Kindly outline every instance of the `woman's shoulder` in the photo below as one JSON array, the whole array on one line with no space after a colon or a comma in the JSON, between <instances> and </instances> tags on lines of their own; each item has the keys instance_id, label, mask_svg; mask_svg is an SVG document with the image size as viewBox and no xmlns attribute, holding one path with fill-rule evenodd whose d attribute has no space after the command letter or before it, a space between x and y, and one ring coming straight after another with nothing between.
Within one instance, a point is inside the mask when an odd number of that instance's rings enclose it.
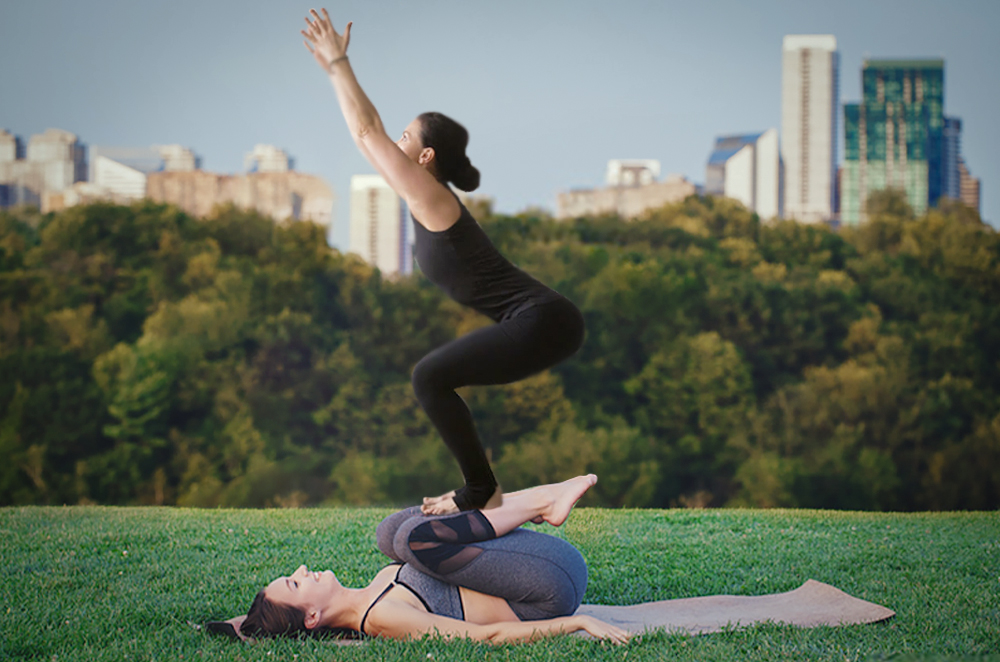
<instances>
[{"instance_id":1,"label":"woman's shoulder","mask_svg":"<svg viewBox=\"0 0 1000 662\"><path fill-rule=\"evenodd\" d=\"M413 619L419 614L426 614L430 613L417 596L416 596L402 584L389 585L388 590L368 610L365 622L365 631L370 634L386 634L388 630Z\"/></svg>"},{"instance_id":2,"label":"woman's shoulder","mask_svg":"<svg viewBox=\"0 0 1000 662\"><path fill-rule=\"evenodd\" d=\"M462 217L468 213L459 199L449 187L443 186L438 196L432 200L420 201L408 201L410 215L416 223L432 233L443 233L462 220Z\"/></svg>"}]
</instances>

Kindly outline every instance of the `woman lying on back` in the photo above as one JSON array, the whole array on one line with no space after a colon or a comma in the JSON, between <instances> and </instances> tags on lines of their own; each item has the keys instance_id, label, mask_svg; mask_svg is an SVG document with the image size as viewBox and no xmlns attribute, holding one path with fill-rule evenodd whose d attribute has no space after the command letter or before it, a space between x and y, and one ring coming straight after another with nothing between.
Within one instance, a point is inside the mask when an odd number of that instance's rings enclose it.
<instances>
[{"instance_id":1,"label":"woman lying on back","mask_svg":"<svg viewBox=\"0 0 1000 662\"><path fill-rule=\"evenodd\" d=\"M416 506L385 518L377 529L378 547L397 563L382 569L366 588L344 588L331 571L314 572L301 565L292 575L276 579L257 594L246 618L230 621L246 637L312 632L318 628L353 630L368 635L405 639L431 635L496 642L530 641L546 636L583 630L595 637L623 644L629 639L626 631L588 616L574 615L582 600L587 585L587 565L577 549L562 539L517 527L528 521L545 521L558 527L565 521L577 500L597 481L593 474L506 495L501 507L439 516L424 516Z\"/></svg>"}]
</instances>

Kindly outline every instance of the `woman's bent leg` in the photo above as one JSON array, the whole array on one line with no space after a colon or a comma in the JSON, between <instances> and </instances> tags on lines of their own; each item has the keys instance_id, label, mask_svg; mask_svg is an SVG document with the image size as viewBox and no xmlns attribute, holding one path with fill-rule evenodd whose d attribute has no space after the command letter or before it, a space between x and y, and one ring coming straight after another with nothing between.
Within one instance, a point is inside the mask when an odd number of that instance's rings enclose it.
<instances>
[{"instance_id":1,"label":"woman's bent leg","mask_svg":"<svg viewBox=\"0 0 1000 662\"><path fill-rule=\"evenodd\" d=\"M501 537L494 537L493 529L481 511L473 510L451 515L411 518L401 524L394 537L394 555L418 570L442 581L505 599L520 620L540 620L573 614L578 607L587 588L587 564L577 549L563 539L524 529L516 529Z\"/></svg>"},{"instance_id":2,"label":"woman's bent leg","mask_svg":"<svg viewBox=\"0 0 1000 662\"><path fill-rule=\"evenodd\" d=\"M395 561L400 562L405 562L405 560L397 555L394 550L394 540L396 533L402 524L413 518L423 517L419 506L414 506L395 513L383 519L376 528L376 543L379 550L384 554Z\"/></svg>"},{"instance_id":3,"label":"woman's bent leg","mask_svg":"<svg viewBox=\"0 0 1000 662\"><path fill-rule=\"evenodd\" d=\"M431 517L421 515L418 508L411 508L387 517L377 528L378 547L386 554L440 580L506 599L521 620L549 618L573 613L582 599L587 579L586 565L576 548L558 538L515 528L538 515L553 523L562 524L579 497L596 482L596 476L588 475L523 491L506 500L502 506L485 512L476 510L455 514Z\"/></svg>"},{"instance_id":4,"label":"woman's bent leg","mask_svg":"<svg viewBox=\"0 0 1000 662\"><path fill-rule=\"evenodd\" d=\"M413 387L418 399L458 462L467 485L454 496L455 504L462 510L483 507L493 494L497 485L468 407L455 390L463 386L504 384L520 380L552 366L571 355L578 349L583 337L582 317L569 301L560 301L540 306L496 325L472 332L433 351L418 363L412 374Z\"/></svg>"}]
</instances>

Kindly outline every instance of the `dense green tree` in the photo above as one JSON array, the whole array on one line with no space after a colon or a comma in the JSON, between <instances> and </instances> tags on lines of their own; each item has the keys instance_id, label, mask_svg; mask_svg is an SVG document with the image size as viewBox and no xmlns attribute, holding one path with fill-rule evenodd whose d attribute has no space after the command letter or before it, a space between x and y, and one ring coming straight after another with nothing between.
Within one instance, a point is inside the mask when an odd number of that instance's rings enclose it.
<instances>
[{"instance_id":1,"label":"dense green tree","mask_svg":"<svg viewBox=\"0 0 1000 662\"><path fill-rule=\"evenodd\" d=\"M835 232L825 226L762 220L732 200L697 195L626 222L612 215L557 221L537 210L504 217L479 204L476 217L506 256L578 303L587 321L587 338L578 355L549 370L515 384L462 389L503 486L511 490L592 470L601 477L588 502L608 506L790 506L883 509L997 508L1000 501L1000 238L974 211L952 201L916 217L898 191L873 194L865 224ZM168 206L145 202L126 207L98 203L43 215L31 210L0 212L0 454L0 503L140 503L200 506L292 506L326 503L406 503L459 486L458 467L413 396L409 373L425 352L490 321L445 299L423 276L387 277L358 258L327 248L323 229L310 223L279 222L233 206L221 206L201 220Z\"/></svg>"}]
</instances>

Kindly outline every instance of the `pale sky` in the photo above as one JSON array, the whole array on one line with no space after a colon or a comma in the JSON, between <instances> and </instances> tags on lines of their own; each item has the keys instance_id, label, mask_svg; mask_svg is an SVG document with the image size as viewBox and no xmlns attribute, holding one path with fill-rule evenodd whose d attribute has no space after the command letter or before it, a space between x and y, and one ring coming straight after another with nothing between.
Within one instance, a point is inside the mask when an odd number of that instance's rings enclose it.
<instances>
[{"instance_id":1,"label":"pale sky","mask_svg":"<svg viewBox=\"0 0 1000 662\"><path fill-rule=\"evenodd\" d=\"M394 138L420 111L439 110L462 122L470 130L469 156L482 173L481 193L494 197L498 211L513 213L532 205L554 209L559 190L600 185L610 158L658 158L664 174L677 172L701 184L715 136L780 128L781 41L786 33L830 33L837 37L841 61L841 103L859 100L862 58L944 57L945 61L945 113L963 119L962 151L974 176L982 179L984 219L1000 224L1000 82L997 28L1000 24L1000 3L995 0L898 0L822 2L799 0L636 1L554 0L483 2L476 0L366 0L327 5L337 29L354 20L349 56L356 73ZM310 4L277 0L0 0L0 126L25 139L50 127L72 131L88 146L131 146L176 143L195 149L207 171L240 172L245 154L257 143L274 143L295 158L297 170L325 177L337 195L331 244L347 248L350 175L374 172L358 153L340 115L332 88L301 42L300 29Z\"/></svg>"}]
</instances>

